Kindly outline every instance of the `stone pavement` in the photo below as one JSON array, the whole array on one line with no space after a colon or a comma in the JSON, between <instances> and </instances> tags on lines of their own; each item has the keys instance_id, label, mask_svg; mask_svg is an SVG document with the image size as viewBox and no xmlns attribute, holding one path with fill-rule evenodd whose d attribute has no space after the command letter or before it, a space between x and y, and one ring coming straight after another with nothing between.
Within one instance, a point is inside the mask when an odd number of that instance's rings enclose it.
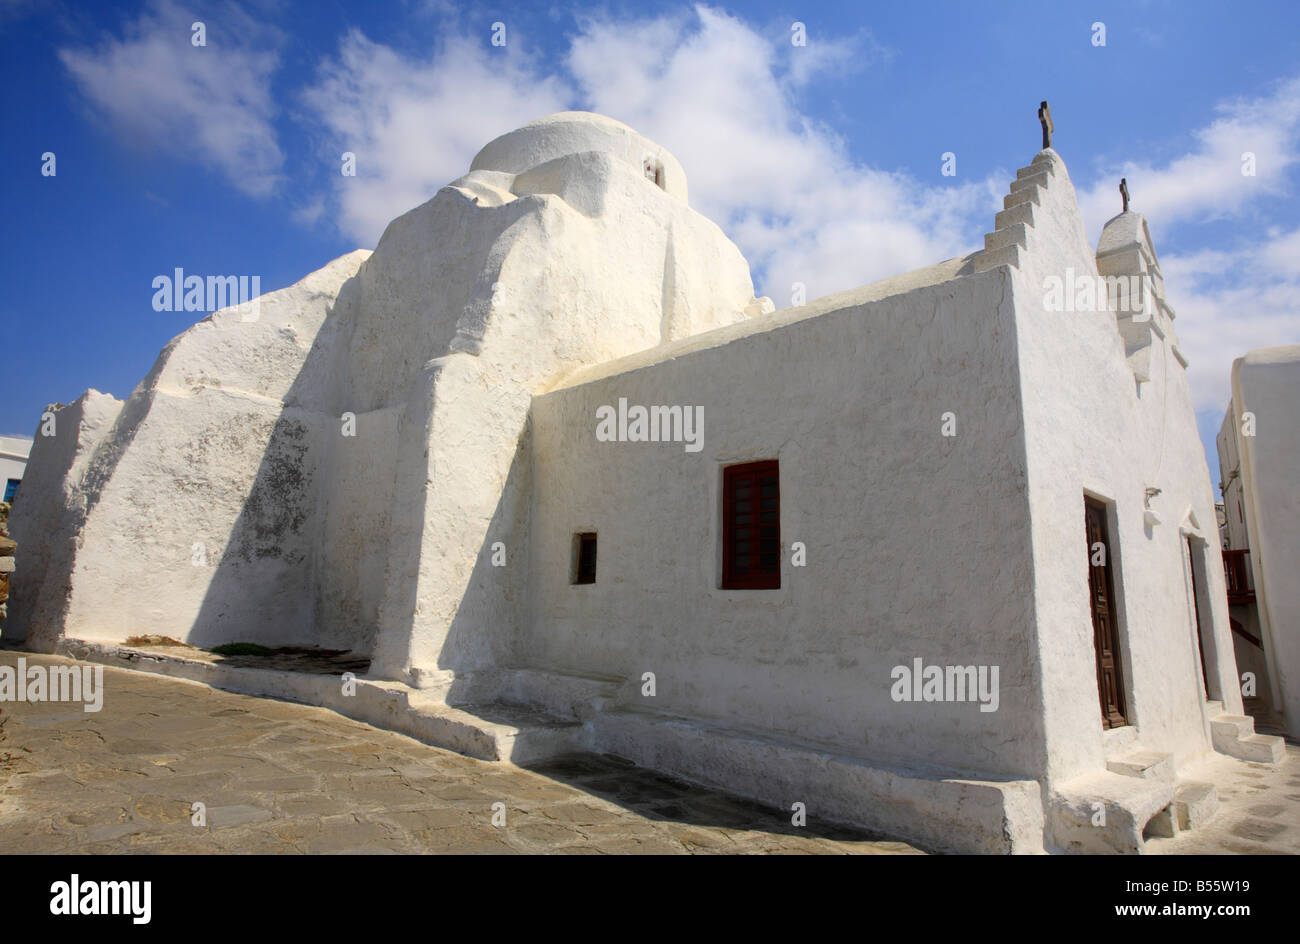
<instances>
[{"instance_id":1,"label":"stone pavement","mask_svg":"<svg viewBox=\"0 0 1300 944\"><path fill-rule=\"evenodd\" d=\"M0 853L544 853L794 853L909 854L913 847L840 828L790 825L788 814L690 785L606 757L576 756L530 770L468 758L313 707L223 692L201 684L106 667L104 709L90 714L78 703L0 703ZM1221 810L1206 826L1172 839L1148 840L1147 851L1158 854L1300 854L1300 746L1288 741L1285 763L1275 768L1214 756L1187 777L1217 784ZM61 658L20 653L30 664L86 665ZM192 803L205 804L206 823L192 824ZM505 804L505 827L491 824L495 803ZM20 652L0 650L0 664L15 665Z\"/></svg>"},{"instance_id":2,"label":"stone pavement","mask_svg":"<svg viewBox=\"0 0 1300 944\"><path fill-rule=\"evenodd\" d=\"M103 711L88 714L80 703L0 703L0 853L732 853L907 854L918 850L844 829L791 826L790 815L681 783L604 757L576 756L533 771L468 758L344 718L330 710L223 692L205 685L105 667ZM32 664L85 665L59 658L21 653ZM192 824L193 803L205 804L206 824ZM495 803L504 804L505 826L492 825ZM3 651L0 664L15 665L20 652Z\"/></svg>"},{"instance_id":3,"label":"stone pavement","mask_svg":"<svg viewBox=\"0 0 1300 944\"><path fill-rule=\"evenodd\" d=\"M1203 826L1170 839L1153 839L1146 842L1146 852L1153 854L1300 854L1300 744L1287 739L1285 759L1278 767L1238 761L1217 754L1186 775L1186 779L1215 783L1219 797L1219 810L1214 818Z\"/></svg>"}]
</instances>

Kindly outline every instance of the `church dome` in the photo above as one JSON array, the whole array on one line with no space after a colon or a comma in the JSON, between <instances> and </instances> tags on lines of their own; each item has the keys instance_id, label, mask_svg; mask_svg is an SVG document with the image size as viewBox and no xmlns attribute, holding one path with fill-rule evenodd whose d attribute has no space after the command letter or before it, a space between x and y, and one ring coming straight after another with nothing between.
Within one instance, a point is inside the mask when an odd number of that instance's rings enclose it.
<instances>
[{"instance_id":1,"label":"church dome","mask_svg":"<svg viewBox=\"0 0 1300 944\"><path fill-rule=\"evenodd\" d=\"M552 160L571 154L594 151L606 153L628 164L684 203L688 202L686 179L682 167L669 151L621 122L600 114L578 111L567 111L546 116L495 139L482 148L471 163L470 171L495 171L517 175Z\"/></svg>"}]
</instances>

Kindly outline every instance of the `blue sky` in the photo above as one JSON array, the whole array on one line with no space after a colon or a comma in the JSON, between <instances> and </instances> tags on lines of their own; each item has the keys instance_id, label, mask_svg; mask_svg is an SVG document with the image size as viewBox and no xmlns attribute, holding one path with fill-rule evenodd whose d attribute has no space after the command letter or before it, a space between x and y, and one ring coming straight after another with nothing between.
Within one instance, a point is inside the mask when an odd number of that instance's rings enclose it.
<instances>
[{"instance_id":1,"label":"blue sky","mask_svg":"<svg viewBox=\"0 0 1300 944\"><path fill-rule=\"evenodd\" d=\"M448 2L76 2L0 0L0 101L3 105L0 329L5 337L0 433L30 435L46 402L72 400L89 386L125 398L170 339L204 315L152 310L153 278L179 267L192 274L258 275L264 292L283 287L357 246L373 247L385 223L460 175L486 140L551 111L584 107L620 118L672 150L687 170L693 204L718 222L750 258L758 289L785 307L795 280L814 297L965 253L979 245L1010 179L1039 149L1036 102L1049 99L1057 127L1054 144L1069 166L1092 238L1118 207L1117 178L1127 175L1135 209L1146 215L1160 256L1211 464L1232 359L1255 347L1300 341L1300 3L1274 3L760 3L720 6L657 3L459 5ZM338 173L344 150L357 154L357 177ZM1257 176L1241 176L1240 155L1256 154ZM940 175L943 152L957 155L957 176ZM193 22L205 23L207 46L191 44ZM794 22L805 23L807 45L791 44ZM505 47L491 45L495 22L505 23ZM55 153L56 176L40 174L46 152ZM1096 22L1105 24L1105 46L1093 45Z\"/></svg>"}]
</instances>

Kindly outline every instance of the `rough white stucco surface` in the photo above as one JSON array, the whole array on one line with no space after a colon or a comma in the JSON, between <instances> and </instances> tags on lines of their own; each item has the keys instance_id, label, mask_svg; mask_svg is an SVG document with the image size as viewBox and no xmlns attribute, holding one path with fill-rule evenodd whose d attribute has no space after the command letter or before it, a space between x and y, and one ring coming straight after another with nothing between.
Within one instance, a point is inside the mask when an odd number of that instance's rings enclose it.
<instances>
[{"instance_id":1,"label":"rough white stucco surface","mask_svg":"<svg viewBox=\"0 0 1300 944\"><path fill-rule=\"evenodd\" d=\"M89 439L92 408L105 413L94 393L67 421L59 414L56 437L37 437L32 460L64 472L40 485L72 495L68 527L76 548L61 583L55 570L39 576L42 604L64 612L61 623L44 623L32 643L49 646L62 634L89 639L119 640L135 634L158 633L205 645L250 638L270 644L303 643L315 639L310 588L312 551L318 535L315 511L325 416L319 412L319 392L327 378L319 332L339 287L353 276L368 253L358 252L343 257L291 287L259 298L256 317L250 303L215 313L181 334L165 348L152 370L105 427L101 418ZM20 531L37 530L41 503L34 502L16 516Z\"/></svg>"},{"instance_id":2,"label":"rough white stucco surface","mask_svg":"<svg viewBox=\"0 0 1300 944\"><path fill-rule=\"evenodd\" d=\"M534 407L533 616L523 653L537 665L632 679L625 701L633 706L771 732L802 743L834 745L855 757L1017 777L1041 768L1038 694L1030 646L1028 511L1008 275L1000 271L840 310L539 397ZM782 588L764 591L720 591L721 470L728 464L764 458L780 461ZM973 704L916 704L891 701L891 668L922 656L927 664L1000 665L1002 707L988 714ZM692 455L679 443L598 442L594 411L623 397L630 403L703 406L704 449ZM597 583L570 586L570 546L574 532L598 532ZM959 435L941 437L942 412L957 412ZM791 567L791 543L806 544L808 566ZM655 672L657 696L639 696L640 677Z\"/></svg>"},{"instance_id":3,"label":"rough white stucco surface","mask_svg":"<svg viewBox=\"0 0 1300 944\"><path fill-rule=\"evenodd\" d=\"M23 567L11 579L10 615L4 627L5 636L50 647L62 636L72 572L88 505L82 482L94 451L110 429L121 408L121 401L95 390L89 390L68 406L49 405L46 413L54 413L52 435L46 436L38 429L25 474L22 501L14 504L9 523L11 536L18 542ZM40 428L50 429L43 418Z\"/></svg>"},{"instance_id":4,"label":"rough white stucco surface","mask_svg":"<svg viewBox=\"0 0 1300 944\"><path fill-rule=\"evenodd\" d=\"M528 464L519 462L532 396L575 370L746 318L755 303L748 265L715 224L689 209L681 169L661 149L611 119L568 113L534 123L488 144L475 159L470 173L391 225L359 278L359 291L340 302L341 331L348 339L336 404L359 412L396 408L400 414L389 450L396 456L387 559L373 671L422 684L426 673L485 667L507 656L522 615ZM643 151L663 162L667 190L646 179L641 161ZM488 557L498 540L506 547L507 566L494 572Z\"/></svg>"},{"instance_id":5,"label":"rough white stucco surface","mask_svg":"<svg viewBox=\"0 0 1300 944\"><path fill-rule=\"evenodd\" d=\"M1211 485L1170 314L1161 309L1152 318L1166 334L1153 340L1152 380L1138 384L1112 310L1052 312L1044 302L1047 279L1073 269L1076 278L1098 276L1064 164L1053 151L1042 151L1033 164L1050 166L1051 177L1035 209L1024 263L1014 272L1016 327L1024 400L1033 544L1034 601L1045 698L1049 780L1058 783L1103 765L1107 735L1102 730L1088 592L1089 563L1084 520L1084 493L1110 502L1110 536L1127 707L1142 748L1172 753L1180 764L1208 750L1206 696L1200 678L1185 537L1205 543L1202 617L1207 635L1207 672L1214 697L1231 713L1240 713ZM1145 520L1147 487L1161 490L1150 501L1162 522L1150 527Z\"/></svg>"},{"instance_id":6,"label":"rough white stucco surface","mask_svg":"<svg viewBox=\"0 0 1300 944\"><path fill-rule=\"evenodd\" d=\"M314 643L373 653L376 674L417 682L446 668L484 667L508 656L524 599L527 474L522 452L531 396L574 370L745 318L760 309L744 258L715 225L689 208L681 166L662 148L610 118L564 112L489 142L464 177L389 225L374 254L353 252L288 289L262 297L255 321L242 307L218 312L172 341L87 461L65 485L86 495L74 529L81 545L65 593L66 618L55 632L92 640L155 632L204 645L243 639L269 644ZM483 552L495 540L504 541L508 567L488 573ZM127 593L133 606L105 606ZM647 161L660 181L646 178Z\"/></svg>"}]
</instances>

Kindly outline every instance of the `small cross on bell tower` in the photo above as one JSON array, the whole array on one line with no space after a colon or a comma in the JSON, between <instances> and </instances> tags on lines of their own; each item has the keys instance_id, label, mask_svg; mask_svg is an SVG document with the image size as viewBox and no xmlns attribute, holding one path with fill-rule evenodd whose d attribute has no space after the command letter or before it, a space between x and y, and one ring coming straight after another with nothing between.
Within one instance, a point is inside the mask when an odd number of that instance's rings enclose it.
<instances>
[{"instance_id":1,"label":"small cross on bell tower","mask_svg":"<svg viewBox=\"0 0 1300 944\"><path fill-rule=\"evenodd\" d=\"M1042 146L1044 150L1051 148L1051 138L1054 127L1049 109L1048 102L1044 100L1041 103L1037 113L1042 127L1042 138L1043 142Z\"/></svg>"}]
</instances>

